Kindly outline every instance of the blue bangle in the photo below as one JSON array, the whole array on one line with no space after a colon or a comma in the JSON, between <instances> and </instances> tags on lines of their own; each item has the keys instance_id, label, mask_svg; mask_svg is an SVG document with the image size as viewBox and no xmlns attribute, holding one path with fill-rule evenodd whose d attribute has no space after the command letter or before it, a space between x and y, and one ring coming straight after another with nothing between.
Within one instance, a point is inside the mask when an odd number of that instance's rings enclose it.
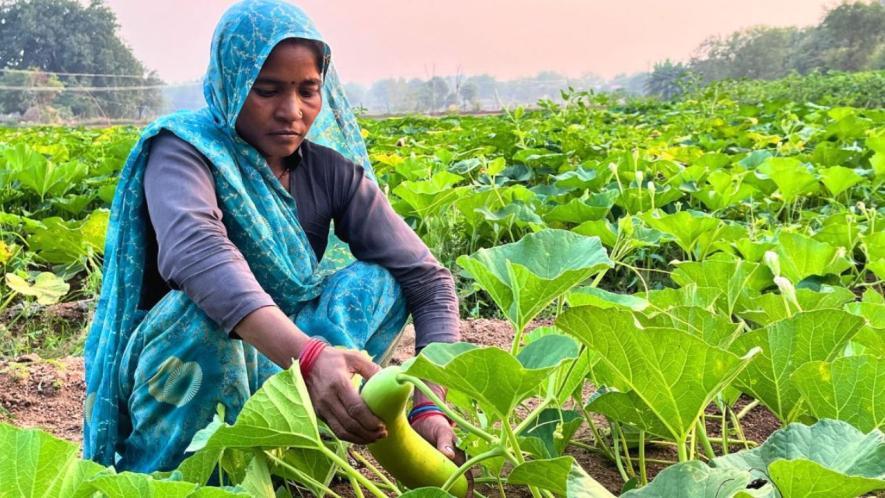
<instances>
[{"instance_id":1,"label":"blue bangle","mask_svg":"<svg viewBox=\"0 0 885 498\"><path fill-rule=\"evenodd\" d=\"M419 414L432 411L437 412L443 412L438 406L434 405L426 405L419 407L413 409L409 412L408 417L410 419Z\"/></svg>"}]
</instances>

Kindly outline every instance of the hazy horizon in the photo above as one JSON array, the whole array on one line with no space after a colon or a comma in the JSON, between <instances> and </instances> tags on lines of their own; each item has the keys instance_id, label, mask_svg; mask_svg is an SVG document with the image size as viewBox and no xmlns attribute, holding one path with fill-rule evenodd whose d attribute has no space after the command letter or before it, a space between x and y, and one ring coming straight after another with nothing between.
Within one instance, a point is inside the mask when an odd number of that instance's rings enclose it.
<instances>
[{"instance_id":1,"label":"hazy horizon","mask_svg":"<svg viewBox=\"0 0 885 498\"><path fill-rule=\"evenodd\" d=\"M342 80L366 85L386 77L423 78L460 73L466 75L489 74L501 80L530 76L549 69L573 78L591 72L608 79L618 74L650 70L655 62L667 59L686 61L705 38L761 24L776 26L805 26L819 23L827 8L838 4L833 0L748 0L744 2L677 0L664 3L651 0L550 0L426 1L384 0L360 3L306 0L295 2L309 14L332 47L333 57ZM211 36L218 19L233 0L207 0L134 2L130 0L106 0L106 4L116 13L122 37L142 62L169 83L200 79L206 67Z\"/></svg>"}]
</instances>

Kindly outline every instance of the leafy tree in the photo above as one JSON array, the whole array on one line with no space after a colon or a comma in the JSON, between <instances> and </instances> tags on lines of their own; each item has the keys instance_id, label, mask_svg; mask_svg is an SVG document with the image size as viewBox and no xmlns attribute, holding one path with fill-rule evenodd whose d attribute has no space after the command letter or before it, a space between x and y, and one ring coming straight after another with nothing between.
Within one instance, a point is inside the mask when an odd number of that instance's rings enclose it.
<instances>
[{"instance_id":1,"label":"leafy tree","mask_svg":"<svg viewBox=\"0 0 885 498\"><path fill-rule=\"evenodd\" d=\"M450 93L449 86L444 78L436 76L424 83L418 96L419 111L434 111L445 105L446 97Z\"/></svg>"},{"instance_id":2,"label":"leafy tree","mask_svg":"<svg viewBox=\"0 0 885 498\"><path fill-rule=\"evenodd\" d=\"M0 68L24 69L33 68L48 72L136 76L123 78L110 76L64 76L64 87L83 86L145 86L160 83L155 74L148 73L117 34L118 26L114 13L100 0L92 0L85 6L76 0L0 0ZM135 117L159 109L162 104L161 93L155 90L133 90L127 91L66 92L58 98L57 103L70 108L77 115L103 115L110 118Z\"/></svg>"},{"instance_id":3,"label":"leafy tree","mask_svg":"<svg viewBox=\"0 0 885 498\"><path fill-rule=\"evenodd\" d=\"M665 99L672 99L682 94L684 82L689 75L689 70L684 64L678 63L674 63L668 59L663 62L655 64L654 69L646 83L646 88L647 92Z\"/></svg>"},{"instance_id":4,"label":"leafy tree","mask_svg":"<svg viewBox=\"0 0 885 498\"><path fill-rule=\"evenodd\" d=\"M707 81L731 78L774 79L782 78L789 74L792 68L792 60L795 48L803 36L803 32L794 27L780 28L764 26L758 26L736 32L726 37L713 37L704 41L699 49L699 54L690 63L691 69L703 77Z\"/></svg>"},{"instance_id":5,"label":"leafy tree","mask_svg":"<svg viewBox=\"0 0 885 498\"><path fill-rule=\"evenodd\" d=\"M844 3L829 11L821 24L813 36L821 39L826 49L819 53L821 64L823 68L850 71L858 71L866 68L871 55L885 43L885 5L878 2L872 3L855 2Z\"/></svg>"},{"instance_id":6,"label":"leafy tree","mask_svg":"<svg viewBox=\"0 0 885 498\"><path fill-rule=\"evenodd\" d=\"M474 108L478 107L479 88L475 82L471 81L468 81L461 86L459 91L461 100L463 101L465 105Z\"/></svg>"},{"instance_id":7,"label":"leafy tree","mask_svg":"<svg viewBox=\"0 0 885 498\"><path fill-rule=\"evenodd\" d=\"M63 88L61 81L54 75L35 70L31 72L25 72L11 71L3 73L0 77L0 85L11 87L32 88L37 87L46 89L51 88L57 88L57 91L45 90L38 91L18 90L12 90L0 92L0 112L24 114L33 109L32 113L39 113L43 110L49 110Z\"/></svg>"}]
</instances>

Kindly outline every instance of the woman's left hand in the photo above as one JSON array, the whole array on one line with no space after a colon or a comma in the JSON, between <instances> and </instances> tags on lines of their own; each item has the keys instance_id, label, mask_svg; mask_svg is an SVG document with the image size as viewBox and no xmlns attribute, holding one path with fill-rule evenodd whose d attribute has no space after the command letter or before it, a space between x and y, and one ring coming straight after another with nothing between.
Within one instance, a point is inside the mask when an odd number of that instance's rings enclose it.
<instances>
[{"instance_id":1,"label":"woman's left hand","mask_svg":"<svg viewBox=\"0 0 885 498\"><path fill-rule=\"evenodd\" d=\"M446 418L440 415L436 415L422 418L416 421L412 426L423 438L432 444L441 452L451 460L455 461L459 465L464 463L464 457L463 452L455 449L455 436L452 427Z\"/></svg>"}]
</instances>

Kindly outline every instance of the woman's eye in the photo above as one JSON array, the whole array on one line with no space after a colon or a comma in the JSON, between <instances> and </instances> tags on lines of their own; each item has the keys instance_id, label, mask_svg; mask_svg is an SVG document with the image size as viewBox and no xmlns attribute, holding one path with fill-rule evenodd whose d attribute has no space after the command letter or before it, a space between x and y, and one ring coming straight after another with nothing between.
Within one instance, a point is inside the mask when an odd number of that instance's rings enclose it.
<instances>
[{"instance_id":1,"label":"woman's eye","mask_svg":"<svg viewBox=\"0 0 885 498\"><path fill-rule=\"evenodd\" d=\"M261 97L270 97L274 95L276 91L272 90L253 88L253 90L256 94L257 95Z\"/></svg>"},{"instance_id":2,"label":"woman's eye","mask_svg":"<svg viewBox=\"0 0 885 498\"><path fill-rule=\"evenodd\" d=\"M300 93L301 97L307 99L316 97L319 93L318 91L314 90L302 90Z\"/></svg>"}]
</instances>

